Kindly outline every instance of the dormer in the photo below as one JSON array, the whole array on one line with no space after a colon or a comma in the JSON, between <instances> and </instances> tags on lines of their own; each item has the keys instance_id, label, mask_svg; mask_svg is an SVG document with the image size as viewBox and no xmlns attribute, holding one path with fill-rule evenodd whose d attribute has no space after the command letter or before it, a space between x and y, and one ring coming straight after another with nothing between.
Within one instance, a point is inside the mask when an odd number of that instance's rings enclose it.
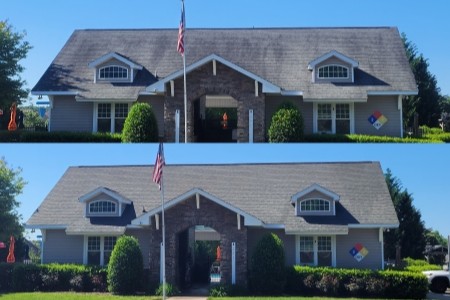
<instances>
[{"instance_id":1,"label":"dormer","mask_svg":"<svg viewBox=\"0 0 450 300\"><path fill-rule=\"evenodd\" d=\"M132 201L124 197L118 193L114 191L104 187L100 187L80 197L79 200L80 202L85 204L84 213L85 217L121 217L126 205L132 204Z\"/></svg>"},{"instance_id":2,"label":"dormer","mask_svg":"<svg viewBox=\"0 0 450 300\"><path fill-rule=\"evenodd\" d=\"M317 184L313 184L307 188L297 193L291 197L291 202L295 208L295 212L296 216L335 216L336 211L335 207L335 203L341 199L339 195Z\"/></svg>"},{"instance_id":3,"label":"dormer","mask_svg":"<svg viewBox=\"0 0 450 300\"><path fill-rule=\"evenodd\" d=\"M142 70L144 67L119 54L115 52L111 52L93 61L89 65L89 67L94 69L94 83L101 82L132 83L135 77L138 70Z\"/></svg>"},{"instance_id":4,"label":"dormer","mask_svg":"<svg viewBox=\"0 0 450 300\"><path fill-rule=\"evenodd\" d=\"M355 60L349 57L334 50L333 50L319 57L312 61L308 64L308 68L312 73L312 82L315 83L329 82L340 83L354 83L354 69L358 67L359 63Z\"/></svg>"}]
</instances>

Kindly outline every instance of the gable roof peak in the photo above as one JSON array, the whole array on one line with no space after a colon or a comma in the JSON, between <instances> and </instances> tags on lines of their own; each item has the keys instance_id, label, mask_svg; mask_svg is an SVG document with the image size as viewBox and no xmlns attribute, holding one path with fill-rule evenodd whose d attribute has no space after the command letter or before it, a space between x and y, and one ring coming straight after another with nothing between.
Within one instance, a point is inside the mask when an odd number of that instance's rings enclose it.
<instances>
[{"instance_id":1,"label":"gable roof peak","mask_svg":"<svg viewBox=\"0 0 450 300\"><path fill-rule=\"evenodd\" d=\"M134 69L142 70L143 66L133 61L129 58L119 53L115 52L110 52L106 54L89 63L88 67L92 68L96 68L97 66L102 64L112 59L114 59L118 60Z\"/></svg>"},{"instance_id":2,"label":"gable roof peak","mask_svg":"<svg viewBox=\"0 0 450 300\"><path fill-rule=\"evenodd\" d=\"M349 64L354 68L358 67L359 66L359 62L335 50L331 50L331 51L315 59L308 64L308 68L309 70L313 70L317 64L318 64L332 57L335 57Z\"/></svg>"}]
</instances>

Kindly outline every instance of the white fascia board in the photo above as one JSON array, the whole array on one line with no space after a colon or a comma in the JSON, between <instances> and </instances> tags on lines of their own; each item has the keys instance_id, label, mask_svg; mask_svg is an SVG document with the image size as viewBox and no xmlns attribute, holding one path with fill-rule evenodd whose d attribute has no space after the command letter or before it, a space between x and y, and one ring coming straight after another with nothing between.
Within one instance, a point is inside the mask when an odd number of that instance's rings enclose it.
<instances>
[{"instance_id":1,"label":"white fascia board","mask_svg":"<svg viewBox=\"0 0 450 300\"><path fill-rule=\"evenodd\" d=\"M144 67L131 61L114 52L111 52L95 60L88 64L89 68L94 68L112 59L113 58L125 64L134 69L140 70L144 69L142 68Z\"/></svg>"},{"instance_id":2,"label":"white fascia board","mask_svg":"<svg viewBox=\"0 0 450 300\"><path fill-rule=\"evenodd\" d=\"M352 229L368 229L385 228L398 228L399 226L399 224L348 224L348 227Z\"/></svg>"},{"instance_id":3,"label":"white fascia board","mask_svg":"<svg viewBox=\"0 0 450 300\"><path fill-rule=\"evenodd\" d=\"M133 202L132 201L113 191L104 187L100 187L80 197L79 198L79 202L84 203L101 194L105 194L116 200L121 203L127 204L131 204Z\"/></svg>"},{"instance_id":4,"label":"white fascia board","mask_svg":"<svg viewBox=\"0 0 450 300\"><path fill-rule=\"evenodd\" d=\"M354 68L359 66L359 62L343 54L336 51L337 50L333 50L319 57L312 61L308 64L308 68L309 70L313 70L317 64L318 64L334 56L340 60L349 64Z\"/></svg>"},{"instance_id":5,"label":"white fascia board","mask_svg":"<svg viewBox=\"0 0 450 300\"><path fill-rule=\"evenodd\" d=\"M348 235L348 230L330 231L305 231L297 230L293 230L291 231L285 231L285 234L288 235L294 235L311 236L315 236L319 235L324 236L343 235Z\"/></svg>"},{"instance_id":6,"label":"white fascia board","mask_svg":"<svg viewBox=\"0 0 450 300\"><path fill-rule=\"evenodd\" d=\"M263 222L257 218L226 202L198 188L195 188L169 201L164 204L164 209L166 210L177 205L178 204L183 201L198 194L208 199L223 207L228 209L244 217L244 225L249 226L262 226ZM147 224L149 219L154 215L161 213L162 208L163 207L159 206L155 208L133 220L130 224L135 225Z\"/></svg>"},{"instance_id":7,"label":"white fascia board","mask_svg":"<svg viewBox=\"0 0 450 300\"><path fill-rule=\"evenodd\" d=\"M75 96L79 94L79 92L77 91L32 91L31 93L32 95L41 96Z\"/></svg>"},{"instance_id":8,"label":"white fascia board","mask_svg":"<svg viewBox=\"0 0 450 300\"><path fill-rule=\"evenodd\" d=\"M66 229L67 227L67 225L61 224L52 225L46 224L32 224L34 225L25 224L24 227L26 229L44 229L42 230L49 229Z\"/></svg>"},{"instance_id":9,"label":"white fascia board","mask_svg":"<svg viewBox=\"0 0 450 300\"><path fill-rule=\"evenodd\" d=\"M327 98L303 98L304 103L305 102L312 103L318 102L316 103L328 103L326 102L333 103L365 103L367 102L367 98L360 98L362 99L354 98L345 99Z\"/></svg>"},{"instance_id":10,"label":"white fascia board","mask_svg":"<svg viewBox=\"0 0 450 300\"><path fill-rule=\"evenodd\" d=\"M303 91L289 90L281 90L281 95L284 96L303 96Z\"/></svg>"},{"instance_id":11,"label":"white fascia board","mask_svg":"<svg viewBox=\"0 0 450 300\"><path fill-rule=\"evenodd\" d=\"M339 201L341 197L337 194L315 183L307 188L295 194L291 197L291 203L295 203L298 199L312 192L312 191L316 191L325 195L331 198L335 201Z\"/></svg>"},{"instance_id":12,"label":"white fascia board","mask_svg":"<svg viewBox=\"0 0 450 300\"><path fill-rule=\"evenodd\" d=\"M367 94L369 96L387 96L394 95L411 96L419 94L417 90L403 91L379 91L373 90L375 91L368 91Z\"/></svg>"},{"instance_id":13,"label":"white fascia board","mask_svg":"<svg viewBox=\"0 0 450 300\"><path fill-rule=\"evenodd\" d=\"M285 229L285 225L283 224L264 224L262 227L262 228L267 229Z\"/></svg>"},{"instance_id":14,"label":"white fascia board","mask_svg":"<svg viewBox=\"0 0 450 300\"><path fill-rule=\"evenodd\" d=\"M100 99L90 98L92 99L76 97L76 102L84 103L88 102L107 103L132 103L137 101L137 99L124 98L122 99Z\"/></svg>"},{"instance_id":15,"label":"white fascia board","mask_svg":"<svg viewBox=\"0 0 450 300\"><path fill-rule=\"evenodd\" d=\"M121 232L113 231L103 231L99 233L100 232L92 231L67 231L66 229L66 235L75 235L94 236L117 236L117 237L122 235L125 233L125 229L124 228Z\"/></svg>"},{"instance_id":16,"label":"white fascia board","mask_svg":"<svg viewBox=\"0 0 450 300\"><path fill-rule=\"evenodd\" d=\"M218 61L223 64L236 71L258 82L262 83L262 89L263 93L274 93L281 94L281 88L258 76L229 61L215 54L211 54L190 65L186 67L186 74L212 61ZM183 71L182 69L167 76L161 80L149 86L145 90L146 92L161 93L165 93L165 84L179 77L183 76Z\"/></svg>"}]
</instances>

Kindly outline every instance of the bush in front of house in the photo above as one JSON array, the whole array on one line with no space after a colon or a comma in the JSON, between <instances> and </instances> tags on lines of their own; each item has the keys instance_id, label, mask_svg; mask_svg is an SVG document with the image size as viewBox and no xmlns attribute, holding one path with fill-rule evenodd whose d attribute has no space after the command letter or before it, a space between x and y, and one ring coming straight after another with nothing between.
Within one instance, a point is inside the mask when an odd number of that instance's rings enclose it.
<instances>
[{"instance_id":1,"label":"bush in front of house","mask_svg":"<svg viewBox=\"0 0 450 300\"><path fill-rule=\"evenodd\" d=\"M289 102L285 102L287 103L282 104L272 117L271 123L268 132L269 138L269 142L274 143L299 142L303 140L304 128L304 124L303 117L299 109L295 106Z\"/></svg>"},{"instance_id":2,"label":"bush in front of house","mask_svg":"<svg viewBox=\"0 0 450 300\"><path fill-rule=\"evenodd\" d=\"M163 294L165 291L165 295L168 297L171 297L176 295L179 294L179 291L177 287L169 283L166 283L165 286L165 290L164 292L163 289L163 284L160 284L156 290L154 291L155 296L163 296Z\"/></svg>"},{"instance_id":3,"label":"bush in front of house","mask_svg":"<svg viewBox=\"0 0 450 300\"><path fill-rule=\"evenodd\" d=\"M32 131L17 130L12 132L8 131L0 131L0 143L120 143L122 139L121 134L80 132L60 132Z\"/></svg>"},{"instance_id":4,"label":"bush in front of house","mask_svg":"<svg viewBox=\"0 0 450 300\"><path fill-rule=\"evenodd\" d=\"M252 292L256 294L269 295L278 295L283 292L285 283L285 261L283 241L273 232L262 237L256 246L251 258L250 272L250 284Z\"/></svg>"},{"instance_id":5,"label":"bush in front of house","mask_svg":"<svg viewBox=\"0 0 450 300\"><path fill-rule=\"evenodd\" d=\"M132 107L125 122L122 134L122 141L126 143L156 142L158 141L158 128L156 118L153 111L152 107L147 103L135 103Z\"/></svg>"},{"instance_id":6,"label":"bush in front of house","mask_svg":"<svg viewBox=\"0 0 450 300\"><path fill-rule=\"evenodd\" d=\"M141 284L144 271L143 270L143 259L138 240L134 237L125 235L120 237L117 241L115 246L112 252L108 266L108 273L107 278L108 286L108 290L114 294L125 295L133 294L141 288Z\"/></svg>"},{"instance_id":7,"label":"bush in front of house","mask_svg":"<svg viewBox=\"0 0 450 300\"><path fill-rule=\"evenodd\" d=\"M291 295L328 296L351 297L362 297L406 299L425 299L428 291L428 283L426 277L420 273L401 271L378 271L354 269L343 269L299 266L288 267L287 276L286 292Z\"/></svg>"}]
</instances>

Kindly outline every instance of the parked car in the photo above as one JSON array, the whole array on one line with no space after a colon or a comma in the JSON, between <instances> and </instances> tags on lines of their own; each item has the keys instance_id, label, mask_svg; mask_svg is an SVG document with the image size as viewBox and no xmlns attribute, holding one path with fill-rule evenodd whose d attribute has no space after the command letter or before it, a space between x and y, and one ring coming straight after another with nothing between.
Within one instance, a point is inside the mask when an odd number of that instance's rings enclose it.
<instances>
[{"instance_id":1,"label":"parked car","mask_svg":"<svg viewBox=\"0 0 450 300\"><path fill-rule=\"evenodd\" d=\"M450 287L450 272L448 271L440 270L437 270L433 271L423 271L423 273L427 278L430 285L430 290L435 293L445 293L448 287L449 289Z\"/></svg>"}]
</instances>

